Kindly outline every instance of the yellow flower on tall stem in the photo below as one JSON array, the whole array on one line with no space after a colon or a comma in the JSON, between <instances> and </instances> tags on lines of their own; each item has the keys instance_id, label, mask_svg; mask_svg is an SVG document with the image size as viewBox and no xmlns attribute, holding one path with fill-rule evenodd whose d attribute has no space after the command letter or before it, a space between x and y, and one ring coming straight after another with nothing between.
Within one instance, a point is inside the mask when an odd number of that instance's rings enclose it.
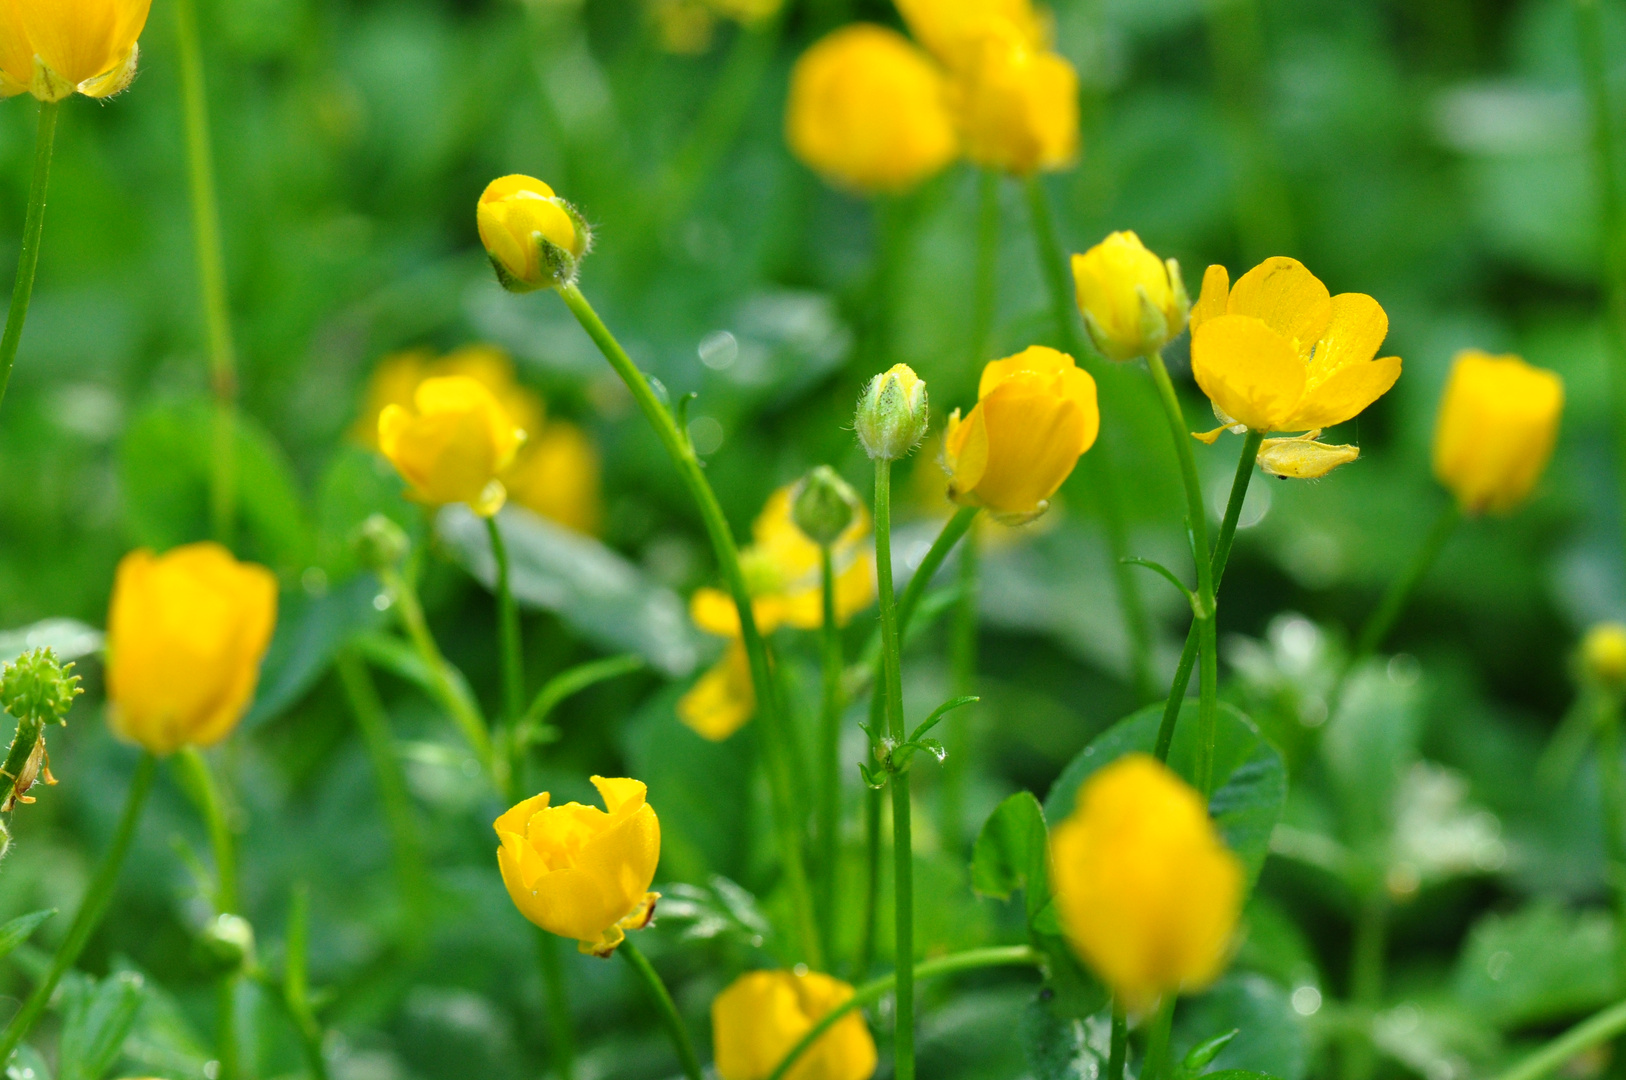
<instances>
[{"instance_id":1,"label":"yellow flower on tall stem","mask_svg":"<svg viewBox=\"0 0 1626 1080\"><path fill-rule=\"evenodd\" d=\"M1104 356L1116 361L1130 361L1160 350L1183 331L1191 305L1177 263L1174 259L1163 260L1147 249L1133 230L1113 233L1085 253L1073 255L1071 262L1078 306L1091 339Z\"/></svg>"},{"instance_id":2,"label":"yellow flower on tall stem","mask_svg":"<svg viewBox=\"0 0 1626 1080\"><path fill-rule=\"evenodd\" d=\"M849 1000L854 992L850 985L823 973L767 970L749 972L739 977L714 999L711 1009L716 1072L724 1080L768 1080L786 1056L828 1012ZM785 1080L869 1080L879 1063L875 1044L861 1011L855 1009L837 1021L801 1056L785 1075Z\"/></svg>"},{"instance_id":3,"label":"yellow flower on tall stem","mask_svg":"<svg viewBox=\"0 0 1626 1080\"><path fill-rule=\"evenodd\" d=\"M951 98L967 159L980 166L1020 177L1065 168L1077 160L1080 138L1079 83L1073 65L1058 54L1038 48L1010 33L991 33L977 44L963 67L955 71L951 84Z\"/></svg>"},{"instance_id":4,"label":"yellow flower on tall stem","mask_svg":"<svg viewBox=\"0 0 1626 1080\"><path fill-rule=\"evenodd\" d=\"M96 99L113 96L127 87L135 75L139 53L138 39L148 18L151 0L7 0L0 4L0 97L28 93L45 102L59 101L77 92Z\"/></svg>"},{"instance_id":5,"label":"yellow flower on tall stem","mask_svg":"<svg viewBox=\"0 0 1626 1080\"><path fill-rule=\"evenodd\" d=\"M465 375L426 379L414 392L415 412L391 403L379 415L379 448L411 487L414 497L431 504L464 503L484 518L496 514L506 499L506 490L499 478L512 462L526 434L517 428L487 387Z\"/></svg>"},{"instance_id":6,"label":"yellow flower on tall stem","mask_svg":"<svg viewBox=\"0 0 1626 1080\"><path fill-rule=\"evenodd\" d=\"M591 230L571 205L556 196L551 186L532 177L516 174L492 180L477 203L477 229L502 286L512 292L528 292L574 281L578 262L591 248Z\"/></svg>"},{"instance_id":7,"label":"yellow flower on tall stem","mask_svg":"<svg viewBox=\"0 0 1626 1080\"><path fill-rule=\"evenodd\" d=\"M1433 466L1435 477L1452 492L1464 513L1507 513L1525 500L1544 471L1553 452L1564 404L1564 386L1557 374L1531 365L1516 356L1496 356L1470 349L1457 355L1443 393L1434 435Z\"/></svg>"}]
</instances>

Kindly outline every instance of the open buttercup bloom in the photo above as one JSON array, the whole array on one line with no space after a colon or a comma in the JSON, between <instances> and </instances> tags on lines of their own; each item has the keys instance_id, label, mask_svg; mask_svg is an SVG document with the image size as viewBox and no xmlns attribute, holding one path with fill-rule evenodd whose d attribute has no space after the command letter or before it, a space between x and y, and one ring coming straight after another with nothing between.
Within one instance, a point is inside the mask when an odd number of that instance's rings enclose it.
<instances>
[{"instance_id":1,"label":"open buttercup bloom","mask_svg":"<svg viewBox=\"0 0 1626 1080\"><path fill-rule=\"evenodd\" d=\"M1224 266L1209 266L1199 299L1191 312L1191 358L1194 377L1223 423L1263 432L1302 432L1334 426L1356 416L1391 388L1402 372L1399 357L1374 358L1387 333L1388 319L1382 307L1369 295L1353 293L1330 295L1325 285L1295 259L1274 256L1246 273L1231 287Z\"/></svg>"},{"instance_id":2,"label":"open buttercup bloom","mask_svg":"<svg viewBox=\"0 0 1626 1080\"><path fill-rule=\"evenodd\" d=\"M391 403L379 415L379 448L410 486L412 497L433 505L464 503L481 516L494 516L508 496L500 477L511 464L527 433L517 428L490 390L474 379L462 375L427 379L414 390L413 411Z\"/></svg>"},{"instance_id":3,"label":"open buttercup bloom","mask_svg":"<svg viewBox=\"0 0 1626 1080\"><path fill-rule=\"evenodd\" d=\"M1074 254L1071 262L1079 308L1092 341L1105 357L1117 361L1128 361L1157 352L1184 330L1191 305L1176 260L1162 260L1148 250L1133 231L1115 232L1083 254Z\"/></svg>"},{"instance_id":4,"label":"open buttercup bloom","mask_svg":"<svg viewBox=\"0 0 1626 1080\"><path fill-rule=\"evenodd\" d=\"M721 1080L766 1080L820 1019L853 996L852 986L823 973L763 970L744 973L715 998L711 1007L715 1066ZM786 1080L869 1080L877 1066L877 1049L860 1010L855 1009L843 1016L803 1054L786 1074Z\"/></svg>"},{"instance_id":5,"label":"open buttercup bloom","mask_svg":"<svg viewBox=\"0 0 1626 1080\"><path fill-rule=\"evenodd\" d=\"M1133 1013L1147 1011L1164 995L1204 987L1222 972L1239 916L1244 874L1239 860L1222 842L1198 793L1152 756L1137 752L1103 767L1082 784L1074 812L1052 830L1049 847L1052 879L1063 930L1075 950Z\"/></svg>"},{"instance_id":6,"label":"open buttercup bloom","mask_svg":"<svg viewBox=\"0 0 1626 1080\"><path fill-rule=\"evenodd\" d=\"M1050 22L1047 15L1034 7L1030 0L897 0L896 6L911 34L946 67L954 71L962 71L974 64L982 43L991 36L1010 37L1031 50L1045 50L1050 44Z\"/></svg>"},{"instance_id":7,"label":"open buttercup bloom","mask_svg":"<svg viewBox=\"0 0 1626 1080\"><path fill-rule=\"evenodd\" d=\"M656 814L647 802L647 785L635 779L591 777L604 805L604 810L574 802L552 807L547 791L514 806L493 822L500 841L497 856L502 879L516 907L530 922L556 935L578 941L581 952L608 958L621 943L627 931L643 928L651 920L659 894L648 891L660 858L660 827Z\"/></svg>"},{"instance_id":8,"label":"open buttercup bloom","mask_svg":"<svg viewBox=\"0 0 1626 1080\"><path fill-rule=\"evenodd\" d=\"M946 167L958 155L959 147L943 74L923 51L894 30L871 24L855 22L820 39L798 59L792 71L785 124L788 146L803 163L835 184L864 194L906 191Z\"/></svg>"},{"instance_id":9,"label":"open buttercup bloom","mask_svg":"<svg viewBox=\"0 0 1626 1080\"><path fill-rule=\"evenodd\" d=\"M237 561L226 548L210 541L178 547L160 556L144 548L127 554L118 564L108 617L106 669L109 725L116 735L163 756L187 746L209 746L223 740L235 727L253 699L261 664L276 622L278 588L275 576L263 566Z\"/></svg>"},{"instance_id":10,"label":"open buttercup bloom","mask_svg":"<svg viewBox=\"0 0 1626 1080\"><path fill-rule=\"evenodd\" d=\"M532 177L517 174L498 178L489 184L477 203L477 230L502 286L510 291L520 293L569 284L575 280L578 262L591 248L591 232L584 219L569 203L558 197L546 183Z\"/></svg>"},{"instance_id":11,"label":"open buttercup bloom","mask_svg":"<svg viewBox=\"0 0 1626 1080\"><path fill-rule=\"evenodd\" d=\"M1100 424L1095 380L1068 355L1047 347L1033 346L1019 354L987 364L980 379L977 404L963 420L958 409L949 418L943 446L943 465L950 478L950 497L960 504L982 506L1009 524L1031 521L1046 510L1051 497L1072 472L1079 458L1096 442Z\"/></svg>"},{"instance_id":12,"label":"open buttercup bloom","mask_svg":"<svg viewBox=\"0 0 1626 1080\"><path fill-rule=\"evenodd\" d=\"M1076 70L1064 57L1032 46L1010 33L992 33L976 46L968 63L951 79L951 99L967 159L978 165L1018 176L1065 168L1078 157L1080 136L1079 91Z\"/></svg>"},{"instance_id":13,"label":"open buttercup bloom","mask_svg":"<svg viewBox=\"0 0 1626 1080\"><path fill-rule=\"evenodd\" d=\"M1564 404L1563 382L1557 374L1531 365L1516 356L1494 356L1473 349L1458 354L1446 383L1434 432L1433 468L1436 478L1455 496L1464 513L1507 513L1524 501L1544 471L1554 449Z\"/></svg>"},{"instance_id":14,"label":"open buttercup bloom","mask_svg":"<svg viewBox=\"0 0 1626 1080\"><path fill-rule=\"evenodd\" d=\"M147 21L151 0L0 0L0 97L28 93L43 101L59 101L77 92L95 98L107 98L125 89L135 77L139 53L138 39Z\"/></svg>"}]
</instances>

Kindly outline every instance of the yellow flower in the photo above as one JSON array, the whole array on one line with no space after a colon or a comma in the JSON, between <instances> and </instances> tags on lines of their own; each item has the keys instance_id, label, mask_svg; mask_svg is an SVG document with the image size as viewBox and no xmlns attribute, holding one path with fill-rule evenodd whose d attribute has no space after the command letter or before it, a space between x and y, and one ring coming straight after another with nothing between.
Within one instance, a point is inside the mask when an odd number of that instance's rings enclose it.
<instances>
[{"instance_id":1,"label":"yellow flower","mask_svg":"<svg viewBox=\"0 0 1626 1080\"><path fill-rule=\"evenodd\" d=\"M509 175L490 182L477 205L477 230L504 288L519 293L571 283L576 275L576 264L589 251L591 235L580 215L544 182L524 175Z\"/></svg>"},{"instance_id":2,"label":"yellow flower","mask_svg":"<svg viewBox=\"0 0 1626 1080\"><path fill-rule=\"evenodd\" d=\"M1028 0L897 0L896 5L911 35L951 70L963 70L973 65L982 43L990 36L1011 37L1031 50L1043 50L1049 46L1049 24Z\"/></svg>"},{"instance_id":3,"label":"yellow flower","mask_svg":"<svg viewBox=\"0 0 1626 1080\"><path fill-rule=\"evenodd\" d=\"M429 378L462 376L474 379L491 392L515 426L531 435L542 430L546 413L544 402L537 394L517 381L513 361L501 347L487 344L469 344L438 358L431 349L414 349L388 355L379 361L367 385L363 407L351 430L351 438L372 449L378 449L378 420L385 407L392 404L411 409L418 386Z\"/></svg>"},{"instance_id":4,"label":"yellow flower","mask_svg":"<svg viewBox=\"0 0 1626 1080\"><path fill-rule=\"evenodd\" d=\"M1474 350L1459 353L1448 378L1436 424L1433 449L1433 467L1436 478L1454 494L1465 513L1507 513L1527 497L1551 458L1564 403L1563 381L1553 373L1528 364L1516 356L1494 356Z\"/></svg>"},{"instance_id":5,"label":"yellow flower","mask_svg":"<svg viewBox=\"0 0 1626 1080\"><path fill-rule=\"evenodd\" d=\"M839 186L867 193L905 191L942 169L956 157L958 146L942 74L922 51L897 32L873 24L855 23L833 32L813 45L799 58L792 72L786 115L786 138L793 153L805 164Z\"/></svg>"},{"instance_id":6,"label":"yellow flower","mask_svg":"<svg viewBox=\"0 0 1626 1080\"><path fill-rule=\"evenodd\" d=\"M712 1001L714 1059L720 1080L767 1080L777 1066L823 1016L853 997L853 987L821 972L751 971L741 976ZM786 1075L786 1080L869 1080L877 1067L877 1051L860 1009L845 1014L802 1055Z\"/></svg>"},{"instance_id":7,"label":"yellow flower","mask_svg":"<svg viewBox=\"0 0 1626 1080\"><path fill-rule=\"evenodd\" d=\"M1052 831L1050 847L1053 881L1063 929L1075 949L1132 1012L1146 1011L1163 995L1205 986L1222 971L1239 913L1243 881L1242 864L1223 844L1199 795L1149 754L1131 754L1101 769L1083 784L1074 813Z\"/></svg>"},{"instance_id":8,"label":"yellow flower","mask_svg":"<svg viewBox=\"0 0 1626 1080\"><path fill-rule=\"evenodd\" d=\"M1134 231L1114 232L1085 253L1071 257L1077 301L1093 343L1110 360L1127 361L1159 351L1183 330L1191 306L1176 260L1161 260L1144 246Z\"/></svg>"},{"instance_id":9,"label":"yellow flower","mask_svg":"<svg viewBox=\"0 0 1626 1080\"><path fill-rule=\"evenodd\" d=\"M103 99L124 90L134 77L139 55L138 39L147 20L151 0L0 0L0 96L7 97L27 92L44 101L59 101L76 92Z\"/></svg>"},{"instance_id":10,"label":"yellow flower","mask_svg":"<svg viewBox=\"0 0 1626 1080\"><path fill-rule=\"evenodd\" d=\"M987 364L980 380L978 403L963 421L958 409L949 418L943 449L943 467L950 477L950 496L957 502L985 507L1013 524L1031 520L1044 512L1051 497L1072 472L1079 458L1094 444L1100 425L1095 381L1068 355L1043 346L1034 346L1017 355Z\"/></svg>"},{"instance_id":11,"label":"yellow flower","mask_svg":"<svg viewBox=\"0 0 1626 1080\"><path fill-rule=\"evenodd\" d=\"M1257 461L1260 467L1266 474L1283 479L1319 479L1337 467L1358 459L1360 451L1357 446L1326 444L1316 441L1321 431L1315 430L1298 437L1266 439L1262 441Z\"/></svg>"},{"instance_id":12,"label":"yellow flower","mask_svg":"<svg viewBox=\"0 0 1626 1080\"><path fill-rule=\"evenodd\" d=\"M500 476L512 462L524 437L486 386L463 375L424 380L414 392L415 413L391 403L379 415L379 448L412 487L414 497L431 504L465 503L481 516L495 515L507 497Z\"/></svg>"},{"instance_id":13,"label":"yellow flower","mask_svg":"<svg viewBox=\"0 0 1626 1080\"><path fill-rule=\"evenodd\" d=\"M1626 686L1626 627L1619 623L1609 622L1595 625L1587 631L1581 646L1582 669L1587 678L1605 688L1617 691Z\"/></svg>"},{"instance_id":14,"label":"yellow flower","mask_svg":"<svg viewBox=\"0 0 1626 1080\"><path fill-rule=\"evenodd\" d=\"M585 431L576 425L561 421L553 421L544 426L537 438L527 440L513 466L504 476L505 486L515 502L566 527L585 534L596 534L602 515L601 492L601 465L598 450Z\"/></svg>"},{"instance_id":15,"label":"yellow flower","mask_svg":"<svg viewBox=\"0 0 1626 1080\"><path fill-rule=\"evenodd\" d=\"M1356 416L1391 387L1401 374L1400 358L1372 359L1387 333L1388 317L1371 296L1352 293L1330 296L1327 288L1295 259L1274 256L1245 274L1231 289L1224 266L1211 266L1205 276L1201 296L1191 312L1191 357L1194 377L1225 424L1241 424L1256 431L1305 431L1333 426Z\"/></svg>"},{"instance_id":16,"label":"yellow flower","mask_svg":"<svg viewBox=\"0 0 1626 1080\"><path fill-rule=\"evenodd\" d=\"M1076 159L1079 149L1079 93L1077 73L1069 62L1057 54L1038 49L1007 35L993 35L983 40L970 63L953 78L951 95L967 158L979 165L1019 176L1066 167Z\"/></svg>"},{"instance_id":17,"label":"yellow flower","mask_svg":"<svg viewBox=\"0 0 1626 1080\"><path fill-rule=\"evenodd\" d=\"M648 892L660 856L660 825L648 802L646 784L633 779L592 777L606 810L573 802L553 807L546 792L515 805L493 823L501 843L497 855L502 878L516 907L530 922L554 934L579 941L580 951L607 958L625 938L625 931L639 929L648 924L659 894Z\"/></svg>"},{"instance_id":18,"label":"yellow flower","mask_svg":"<svg viewBox=\"0 0 1626 1080\"><path fill-rule=\"evenodd\" d=\"M278 582L264 566L238 562L223 546L207 542L180 546L159 557L144 548L125 555L117 568L108 618L107 658L108 720L115 734L163 756L188 745L209 746L222 740L232 731L250 704L276 620Z\"/></svg>"}]
</instances>

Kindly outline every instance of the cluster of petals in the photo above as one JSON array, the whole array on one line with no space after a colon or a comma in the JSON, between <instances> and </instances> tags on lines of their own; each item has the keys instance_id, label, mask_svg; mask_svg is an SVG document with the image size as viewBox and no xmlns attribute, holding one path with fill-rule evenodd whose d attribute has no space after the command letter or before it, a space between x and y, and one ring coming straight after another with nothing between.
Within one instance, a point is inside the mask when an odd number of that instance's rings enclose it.
<instances>
[{"instance_id":1,"label":"cluster of petals","mask_svg":"<svg viewBox=\"0 0 1626 1080\"><path fill-rule=\"evenodd\" d=\"M29 93L43 101L59 101L77 92L93 98L105 98L123 91L134 78L139 54L138 39L147 21L151 0L0 0L0 97Z\"/></svg>"},{"instance_id":2,"label":"cluster of petals","mask_svg":"<svg viewBox=\"0 0 1626 1080\"><path fill-rule=\"evenodd\" d=\"M711 1010L716 1071L721 1080L767 1080L787 1055L824 1016L853 997L853 988L847 983L816 971L758 970L742 975L714 999ZM876 1046L860 1009L848 1012L804 1052L786 1074L786 1080L870 1080L878 1062Z\"/></svg>"}]
</instances>

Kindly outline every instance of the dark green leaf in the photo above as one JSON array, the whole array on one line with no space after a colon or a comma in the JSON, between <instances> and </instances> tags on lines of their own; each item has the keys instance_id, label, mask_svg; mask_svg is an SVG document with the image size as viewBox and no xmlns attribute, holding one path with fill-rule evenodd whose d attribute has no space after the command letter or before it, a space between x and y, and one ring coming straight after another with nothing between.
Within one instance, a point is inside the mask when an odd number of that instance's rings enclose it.
<instances>
[{"instance_id":1,"label":"dark green leaf","mask_svg":"<svg viewBox=\"0 0 1626 1080\"><path fill-rule=\"evenodd\" d=\"M1205 1076L1226 1075L1233 1070L1250 1070L1289 1080L1304 1080L1309 1066L1309 1042L1303 1018L1293 1010L1288 991L1269 979L1255 974L1233 974L1222 979L1205 993L1182 1001L1173 1042L1178 1050L1189 1046L1188 1056L1217 1042L1216 1036L1238 1032L1209 1055L1206 1064L1217 1064L1221 1069Z\"/></svg>"},{"instance_id":2,"label":"dark green leaf","mask_svg":"<svg viewBox=\"0 0 1626 1080\"><path fill-rule=\"evenodd\" d=\"M1542 900L1511 914L1488 914L1473 927L1458 961L1453 985L1462 1004L1496 1025L1507 1028L1559 1021L1601 1008L1618 998L1612 964L1615 953L1615 928L1607 911L1574 911L1553 900Z\"/></svg>"}]
</instances>

